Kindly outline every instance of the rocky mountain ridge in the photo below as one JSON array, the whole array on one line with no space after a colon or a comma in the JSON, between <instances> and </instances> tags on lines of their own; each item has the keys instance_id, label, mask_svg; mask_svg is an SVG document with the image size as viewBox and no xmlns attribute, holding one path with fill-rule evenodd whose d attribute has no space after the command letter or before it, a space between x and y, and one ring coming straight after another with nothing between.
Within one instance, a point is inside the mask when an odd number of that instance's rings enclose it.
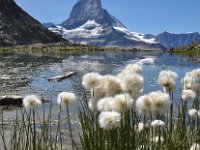
<instances>
[{"instance_id":1,"label":"rocky mountain ridge","mask_svg":"<svg viewBox=\"0 0 200 150\"><path fill-rule=\"evenodd\" d=\"M65 41L59 36L46 29L42 24L33 18L18 6L17 5L13 0L0 0L0 46L4 46L23 45L35 43L52 43L56 42Z\"/></svg>"}]
</instances>

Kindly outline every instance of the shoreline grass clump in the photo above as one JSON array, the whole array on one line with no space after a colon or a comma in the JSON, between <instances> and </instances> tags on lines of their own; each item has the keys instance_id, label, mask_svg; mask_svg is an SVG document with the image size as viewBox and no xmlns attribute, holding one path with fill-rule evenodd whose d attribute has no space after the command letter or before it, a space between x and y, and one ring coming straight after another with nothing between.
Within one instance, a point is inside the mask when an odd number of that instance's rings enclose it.
<instances>
[{"instance_id":1,"label":"shoreline grass clump","mask_svg":"<svg viewBox=\"0 0 200 150\"><path fill-rule=\"evenodd\" d=\"M46 114L44 105L39 97L35 95L29 95L23 99L24 108L16 109L16 117L9 127L4 124L3 111L1 112L0 135L4 145L4 149L21 150L36 150L40 149L47 150L52 149L59 150L71 149L75 150L79 149L90 150L127 150L131 149L136 150L173 150L177 149L186 150L200 150L200 98L200 69L195 69L187 73L182 80L181 93L178 97L173 97L177 91L176 85L177 85L178 74L172 71L168 70L161 71L157 81L161 89L147 93L143 93L144 79L142 75L142 66L135 64L128 64L119 74L113 75L103 75L93 72L85 74L82 79L82 86L78 84L80 92L80 99L75 94L67 92L61 92L57 98L57 119L55 125L52 125L52 102ZM79 140L77 143L73 134L73 126L69 107L79 99L79 109L78 113L79 121L79 127L81 130L79 133ZM11 142L7 143L5 136L6 128L11 130ZM43 114L38 114L37 107L43 105ZM68 141L64 138L68 136Z\"/></svg>"},{"instance_id":2,"label":"shoreline grass clump","mask_svg":"<svg viewBox=\"0 0 200 150\"><path fill-rule=\"evenodd\" d=\"M178 149L184 150L193 149L199 150L200 134L199 120L200 116L199 106L200 86L200 68L187 73L182 82L182 89L181 94L176 100L174 96L176 89L178 74L172 71L168 70L161 71L158 77L158 84L163 88L162 91L153 91L143 95L143 86L142 67L136 64L132 64L127 66L117 75L109 76L96 73L89 73L83 76L82 84L85 89L92 92L89 94L85 93L83 101L89 105L82 105L84 111L80 111L79 114L80 123L82 128L82 134L81 138L82 148L96 150L103 149L107 150L122 149L142 149L146 150L163 149L161 150ZM114 114L117 113L119 117L114 118L108 115L108 119L104 122L104 119L102 122L102 114ZM88 88L87 83L96 83L89 87ZM106 128L101 123L105 123L108 121ZM98 74L98 78L97 76L90 78L90 75L94 75ZM108 79L115 79L115 84ZM99 96L96 97L99 93L104 93ZM87 75L87 80L84 79Z\"/></svg>"}]
</instances>

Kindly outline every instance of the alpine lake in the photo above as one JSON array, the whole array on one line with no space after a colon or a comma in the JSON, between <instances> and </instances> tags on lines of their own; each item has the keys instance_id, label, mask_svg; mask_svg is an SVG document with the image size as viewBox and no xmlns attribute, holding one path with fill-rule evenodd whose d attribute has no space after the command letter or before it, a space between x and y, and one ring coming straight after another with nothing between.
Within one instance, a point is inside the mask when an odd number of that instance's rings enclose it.
<instances>
[{"instance_id":1,"label":"alpine lake","mask_svg":"<svg viewBox=\"0 0 200 150\"><path fill-rule=\"evenodd\" d=\"M179 103L180 99L181 85L181 80L187 72L200 67L200 64L194 61L190 61L189 59L172 54L168 52L158 51L141 51L119 50L106 51L102 50L100 51L84 52L80 52L72 54L64 53L50 53L50 54L32 51L28 53L9 51L4 51L0 52L0 89L1 95L18 95L23 97L30 94L34 94L42 97L51 102L47 103L37 109L37 114L41 114L45 110L47 114L51 107L52 117L52 126L55 125L55 129L51 131L56 130L57 119L59 110L57 102L57 95L63 91L76 93L77 99L77 103L74 104L69 108L72 119L72 126L79 130L78 121L78 112L80 108L80 102L82 98L82 91L81 81L84 74L91 72L97 72L103 75L109 74L116 75L128 64L138 63L142 66L144 81L143 93L146 94L153 91L159 91L163 89L158 85L157 81L160 71L165 70L171 70L176 72L179 76L177 81L176 92L174 93L175 103ZM8 122L12 122L16 116L16 111L22 108L10 107L1 107L1 111L3 110L4 119ZM72 72L77 72L72 76L59 82L49 82L48 78L55 76L64 74L66 72ZM74 136L78 139L78 135ZM66 126L66 123L61 126ZM68 138L68 135L63 140Z\"/></svg>"}]
</instances>

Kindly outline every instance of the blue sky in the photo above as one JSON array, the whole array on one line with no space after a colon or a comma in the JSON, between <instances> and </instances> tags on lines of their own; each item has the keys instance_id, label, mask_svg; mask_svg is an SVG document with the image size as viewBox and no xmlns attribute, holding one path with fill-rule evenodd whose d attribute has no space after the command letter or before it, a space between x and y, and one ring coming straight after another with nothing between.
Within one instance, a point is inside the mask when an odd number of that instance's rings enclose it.
<instances>
[{"instance_id":1,"label":"blue sky","mask_svg":"<svg viewBox=\"0 0 200 150\"><path fill-rule=\"evenodd\" d=\"M102 0L102 4L104 8L108 10L111 14L117 18L131 31L143 33L151 33L156 34L165 31L176 33L195 32L200 32L200 0ZM67 19L71 10L73 6L78 0L15 0L20 7L21 7L31 15L42 23L47 22L60 23Z\"/></svg>"}]
</instances>

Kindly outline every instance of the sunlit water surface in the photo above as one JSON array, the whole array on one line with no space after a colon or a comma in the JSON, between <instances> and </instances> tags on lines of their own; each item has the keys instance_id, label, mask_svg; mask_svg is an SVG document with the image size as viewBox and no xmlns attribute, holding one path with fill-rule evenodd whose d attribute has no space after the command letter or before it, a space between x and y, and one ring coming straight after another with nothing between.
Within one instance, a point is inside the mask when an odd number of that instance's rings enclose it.
<instances>
[{"instance_id":1,"label":"sunlit water surface","mask_svg":"<svg viewBox=\"0 0 200 150\"><path fill-rule=\"evenodd\" d=\"M0 53L0 79L1 85L0 89L2 94L5 93L12 95L19 95L24 96L28 94L36 94L45 98L45 99L52 100L53 103L52 112L57 112L58 108L56 99L58 94L62 91L66 91L78 93L78 87L80 84L82 75L89 72L98 72L103 75L108 74L114 75L120 72L120 70L126 66L127 64L138 63L142 66L143 70L144 82L144 94L154 91L161 90L163 89L157 85L157 80L160 70L171 70L177 72L179 76L177 83L175 95L176 102L177 104L180 96L181 82L181 78L189 71L200 66L199 64L192 62L180 57L161 52L149 52L117 51L119 52L114 51L112 52L98 52L91 54L85 54L73 56L68 56L59 58L47 57L36 57L32 56L15 54L7 53ZM50 77L63 74L63 72L73 71L77 72L77 74L61 82L49 82L47 79ZM76 112L79 106L78 103L71 107L71 112ZM14 116L13 110L6 113L8 117ZM42 112L42 107L37 111ZM82 97L78 94L78 98ZM47 103L45 107L49 106Z\"/></svg>"}]
</instances>

